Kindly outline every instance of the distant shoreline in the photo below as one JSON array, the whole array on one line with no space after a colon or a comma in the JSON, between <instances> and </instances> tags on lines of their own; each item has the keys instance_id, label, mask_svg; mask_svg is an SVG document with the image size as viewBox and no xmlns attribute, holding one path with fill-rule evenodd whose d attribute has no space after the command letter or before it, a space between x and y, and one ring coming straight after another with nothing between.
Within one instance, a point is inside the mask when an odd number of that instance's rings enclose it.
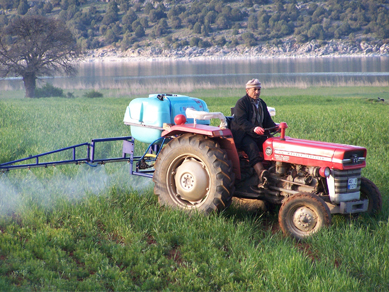
<instances>
[{"instance_id":1,"label":"distant shoreline","mask_svg":"<svg viewBox=\"0 0 389 292\"><path fill-rule=\"evenodd\" d=\"M233 48L219 47L200 48L187 46L177 50L171 49L164 49L157 47L144 47L122 51L112 46L87 51L78 61L90 63L95 62L149 62L194 61L232 61L260 59L295 59L328 58L344 58L383 57L389 57L389 44L380 45L363 42L351 45L335 41L322 45L314 41L305 44L287 43L280 45L261 45L249 48L242 45Z\"/></svg>"},{"instance_id":2,"label":"distant shoreline","mask_svg":"<svg viewBox=\"0 0 389 292\"><path fill-rule=\"evenodd\" d=\"M339 55L333 54L335 55L326 55L322 56L316 55L288 55L266 56L252 56L221 57L209 56L173 58L165 57L124 57L118 56L96 57L87 57L77 60L86 63L103 62L107 63L112 62L112 63L119 62L166 62L195 61L193 62L200 61L204 62L207 61L228 61L251 60L287 59L299 59L340 58L388 58L389 54L379 55L381 54L373 54L365 55L361 54Z\"/></svg>"}]
</instances>

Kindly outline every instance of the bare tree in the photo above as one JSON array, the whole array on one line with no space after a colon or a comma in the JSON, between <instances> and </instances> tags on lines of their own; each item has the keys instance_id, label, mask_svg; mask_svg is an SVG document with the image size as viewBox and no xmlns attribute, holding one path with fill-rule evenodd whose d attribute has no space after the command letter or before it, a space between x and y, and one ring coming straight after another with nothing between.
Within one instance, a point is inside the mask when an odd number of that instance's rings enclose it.
<instances>
[{"instance_id":1,"label":"bare tree","mask_svg":"<svg viewBox=\"0 0 389 292\"><path fill-rule=\"evenodd\" d=\"M36 79L40 76L51 76L56 72L63 72L69 75L76 73L76 68L72 60L80 55L76 42L72 34L65 24L57 20L41 16L31 15L20 18L15 18L8 26L1 29L0 46L0 76L22 76L26 92L26 97L35 97Z\"/></svg>"}]
</instances>

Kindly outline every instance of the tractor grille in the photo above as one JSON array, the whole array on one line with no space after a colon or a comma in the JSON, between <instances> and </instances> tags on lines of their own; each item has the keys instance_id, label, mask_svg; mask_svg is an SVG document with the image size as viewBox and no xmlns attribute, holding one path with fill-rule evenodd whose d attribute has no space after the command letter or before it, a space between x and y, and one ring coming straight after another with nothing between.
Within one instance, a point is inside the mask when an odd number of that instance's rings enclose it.
<instances>
[{"instance_id":1,"label":"tractor grille","mask_svg":"<svg viewBox=\"0 0 389 292\"><path fill-rule=\"evenodd\" d=\"M349 170L343 171L337 170L333 170L334 182L335 192L336 194L353 193L357 192L360 190L361 178L361 169L355 169L353 170Z\"/></svg>"}]
</instances>

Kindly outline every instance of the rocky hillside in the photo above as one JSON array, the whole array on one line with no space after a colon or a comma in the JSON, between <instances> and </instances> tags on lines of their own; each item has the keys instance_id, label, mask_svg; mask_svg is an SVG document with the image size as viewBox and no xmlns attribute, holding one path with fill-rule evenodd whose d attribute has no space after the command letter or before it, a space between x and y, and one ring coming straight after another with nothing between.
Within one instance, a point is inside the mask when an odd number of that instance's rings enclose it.
<instances>
[{"instance_id":1,"label":"rocky hillside","mask_svg":"<svg viewBox=\"0 0 389 292\"><path fill-rule=\"evenodd\" d=\"M265 0L246 0L242 1L220 0L187 0L183 1L167 0L163 1L137 0L112 0L108 2L81 0L0 0L0 26L7 25L11 18L27 14L38 14L62 19L71 30L89 60L96 58L204 58L219 58L293 56L379 55L387 55L389 39L389 0L331 0L327 1Z\"/></svg>"},{"instance_id":2,"label":"rocky hillside","mask_svg":"<svg viewBox=\"0 0 389 292\"><path fill-rule=\"evenodd\" d=\"M143 48L130 48L124 52L112 46L86 51L83 61L102 61L161 60L191 60L195 59L202 60L222 60L245 58L263 58L286 57L320 57L359 56L389 56L389 44L384 44L380 45L363 42L352 45L337 41L330 41L324 45L313 40L307 43L301 44L290 42L279 45L260 45L249 47L243 45L239 45L233 48L214 46L207 48L202 48L186 46L178 49L163 48L150 46Z\"/></svg>"}]
</instances>

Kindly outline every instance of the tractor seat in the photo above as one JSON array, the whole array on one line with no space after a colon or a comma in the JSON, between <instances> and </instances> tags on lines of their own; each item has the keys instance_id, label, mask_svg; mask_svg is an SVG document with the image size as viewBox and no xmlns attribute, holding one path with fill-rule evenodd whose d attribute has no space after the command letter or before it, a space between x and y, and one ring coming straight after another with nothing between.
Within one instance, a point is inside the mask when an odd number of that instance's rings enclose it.
<instances>
[{"instance_id":1,"label":"tractor seat","mask_svg":"<svg viewBox=\"0 0 389 292\"><path fill-rule=\"evenodd\" d=\"M231 116L227 116L225 117L227 122L227 128L230 129L231 129L231 122L233 121L234 117L234 107L231 107Z\"/></svg>"}]
</instances>

